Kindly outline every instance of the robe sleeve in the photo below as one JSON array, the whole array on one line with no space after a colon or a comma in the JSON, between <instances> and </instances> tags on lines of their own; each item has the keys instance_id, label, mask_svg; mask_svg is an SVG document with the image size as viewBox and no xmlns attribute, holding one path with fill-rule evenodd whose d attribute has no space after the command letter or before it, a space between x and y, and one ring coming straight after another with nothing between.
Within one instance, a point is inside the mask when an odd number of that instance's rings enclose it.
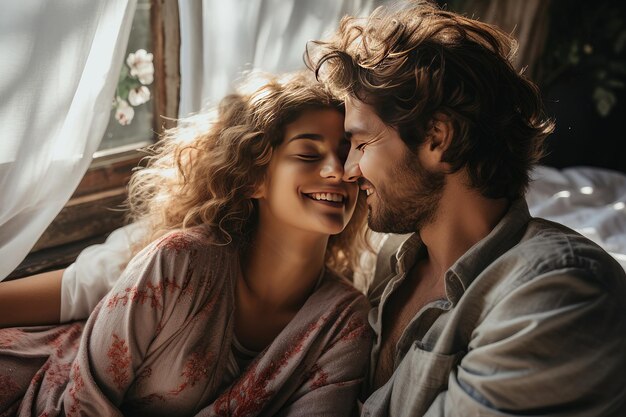
<instances>
[{"instance_id":1,"label":"robe sleeve","mask_svg":"<svg viewBox=\"0 0 626 417\"><path fill-rule=\"evenodd\" d=\"M176 237L166 236L143 250L132 260L112 290L98 305L86 324L77 357L72 365L69 383L64 396L64 404L66 415L99 415L122 416L119 410L128 389L135 379L153 340L164 327L175 308L182 307L179 303L189 281L192 260L189 251L176 242Z\"/></svg>"},{"instance_id":2,"label":"robe sleeve","mask_svg":"<svg viewBox=\"0 0 626 417\"><path fill-rule=\"evenodd\" d=\"M334 328L337 330L311 369L304 377L304 381L294 396L295 400L290 404L282 409L278 415L288 417L311 416L348 416L355 412L357 405L357 400L367 371L373 334L367 319L369 304L360 295L340 317Z\"/></svg>"}]
</instances>

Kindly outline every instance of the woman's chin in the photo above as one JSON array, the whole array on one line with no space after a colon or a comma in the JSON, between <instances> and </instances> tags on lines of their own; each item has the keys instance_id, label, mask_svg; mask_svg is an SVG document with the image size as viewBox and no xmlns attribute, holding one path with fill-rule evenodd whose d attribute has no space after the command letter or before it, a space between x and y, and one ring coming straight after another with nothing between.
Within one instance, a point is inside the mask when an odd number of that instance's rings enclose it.
<instances>
[{"instance_id":1,"label":"woman's chin","mask_svg":"<svg viewBox=\"0 0 626 417\"><path fill-rule=\"evenodd\" d=\"M335 224L326 224L324 228L326 233L330 235L335 235L339 234L344 231L347 224L339 223Z\"/></svg>"}]
</instances>

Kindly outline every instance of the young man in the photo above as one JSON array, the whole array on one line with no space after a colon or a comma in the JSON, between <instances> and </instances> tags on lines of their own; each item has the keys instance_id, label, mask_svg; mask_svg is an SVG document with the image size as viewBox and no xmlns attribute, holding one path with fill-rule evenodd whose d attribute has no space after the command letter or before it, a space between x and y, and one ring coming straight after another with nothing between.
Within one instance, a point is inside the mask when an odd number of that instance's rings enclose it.
<instances>
[{"instance_id":1,"label":"young man","mask_svg":"<svg viewBox=\"0 0 626 417\"><path fill-rule=\"evenodd\" d=\"M358 182L368 195L369 225L375 231L398 234L413 233L407 238L390 237L380 253L369 294L373 307L369 320L378 335L371 356L368 395L362 410L363 416L626 416L626 278L623 270L603 249L563 226L530 216L523 198L533 164L541 157L543 140L553 129L553 122L545 117L537 88L509 64L515 49L515 41L495 27L440 10L426 2L418 1L375 11L368 19L344 18L334 39L312 43L306 61L319 77L346 97L346 130L352 145L345 167L345 180Z\"/></svg>"}]
</instances>

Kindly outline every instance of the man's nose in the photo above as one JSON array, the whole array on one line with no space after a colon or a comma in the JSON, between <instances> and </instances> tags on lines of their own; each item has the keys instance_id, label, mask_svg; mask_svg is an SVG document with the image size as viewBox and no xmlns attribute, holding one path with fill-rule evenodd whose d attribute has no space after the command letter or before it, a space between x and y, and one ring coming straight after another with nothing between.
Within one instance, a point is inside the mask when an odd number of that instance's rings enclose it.
<instances>
[{"instance_id":1,"label":"man's nose","mask_svg":"<svg viewBox=\"0 0 626 417\"><path fill-rule=\"evenodd\" d=\"M360 156L358 151L351 149L345 162L343 169L343 181L348 182L354 182L358 180L358 178L362 176L359 165Z\"/></svg>"}]
</instances>

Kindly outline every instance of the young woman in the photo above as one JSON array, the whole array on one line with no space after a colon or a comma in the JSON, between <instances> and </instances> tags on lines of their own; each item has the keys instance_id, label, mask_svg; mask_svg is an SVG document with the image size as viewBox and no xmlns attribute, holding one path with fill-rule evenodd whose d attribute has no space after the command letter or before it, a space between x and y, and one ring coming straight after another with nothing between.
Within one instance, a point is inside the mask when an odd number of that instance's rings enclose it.
<instances>
[{"instance_id":1,"label":"young woman","mask_svg":"<svg viewBox=\"0 0 626 417\"><path fill-rule=\"evenodd\" d=\"M268 77L259 88L226 97L212 117L201 115L166 136L145 169L135 172L130 185L130 204L134 220L142 223L149 240L130 262L115 285L86 320L59 326L0 329L0 415L200 415L204 416L233 415L337 416L350 414L366 368L371 338L367 320L367 301L343 277L354 271L357 237L362 232L365 213L356 183L342 182L344 160L349 147L344 137L342 104L319 84L300 74L284 78ZM189 134L203 118L211 123L201 134Z\"/></svg>"}]
</instances>

